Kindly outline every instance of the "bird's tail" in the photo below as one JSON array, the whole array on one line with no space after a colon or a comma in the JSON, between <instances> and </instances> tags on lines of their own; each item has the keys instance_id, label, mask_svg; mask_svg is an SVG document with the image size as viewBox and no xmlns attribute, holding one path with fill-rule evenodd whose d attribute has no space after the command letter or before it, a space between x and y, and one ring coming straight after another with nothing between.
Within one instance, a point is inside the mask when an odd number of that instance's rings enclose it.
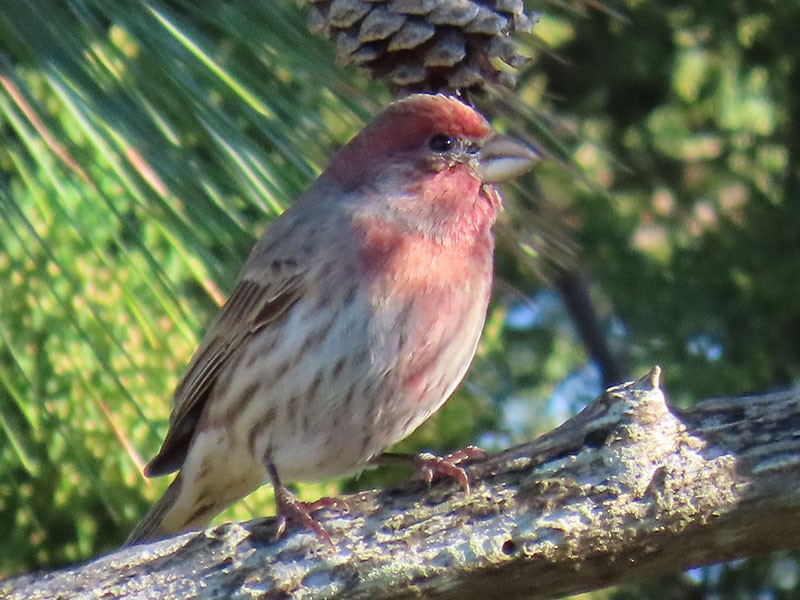
<instances>
[{"instance_id":1,"label":"bird's tail","mask_svg":"<svg viewBox=\"0 0 800 600\"><path fill-rule=\"evenodd\" d=\"M166 527L165 519L170 510L174 508L181 492L181 478L179 474L158 501L154 504L145 516L136 526L125 541L124 546L132 546L158 540L180 532L183 528Z\"/></svg>"}]
</instances>

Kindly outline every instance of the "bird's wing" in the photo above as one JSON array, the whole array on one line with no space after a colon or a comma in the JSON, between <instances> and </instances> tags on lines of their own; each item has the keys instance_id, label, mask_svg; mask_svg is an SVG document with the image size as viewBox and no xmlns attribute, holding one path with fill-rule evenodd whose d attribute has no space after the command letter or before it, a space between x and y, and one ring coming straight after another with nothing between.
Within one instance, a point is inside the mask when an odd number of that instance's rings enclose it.
<instances>
[{"instance_id":1,"label":"bird's wing","mask_svg":"<svg viewBox=\"0 0 800 600\"><path fill-rule=\"evenodd\" d=\"M208 331L189 365L187 372L176 391L167 435L159 452L144 469L148 476L162 475L178 470L184 462L190 442L212 387L222 371L243 347L250 336L263 327L282 319L303 293L304 271L292 260L272 262L267 269L254 273L245 273L245 277L239 282L232 295Z\"/></svg>"}]
</instances>

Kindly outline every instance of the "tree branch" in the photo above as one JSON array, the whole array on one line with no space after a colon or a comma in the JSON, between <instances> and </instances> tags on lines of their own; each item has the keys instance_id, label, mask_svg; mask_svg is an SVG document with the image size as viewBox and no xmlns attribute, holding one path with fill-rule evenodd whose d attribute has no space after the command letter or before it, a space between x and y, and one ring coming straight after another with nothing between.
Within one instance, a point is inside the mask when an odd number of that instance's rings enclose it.
<instances>
[{"instance_id":1,"label":"tree branch","mask_svg":"<svg viewBox=\"0 0 800 600\"><path fill-rule=\"evenodd\" d=\"M333 550L307 531L295 531L273 543L274 519L261 519L183 536L147 546L125 549L82 566L47 574L24 575L0 583L0 596L20 599L88 596L119 597L288 598L372 598L554 598L629 580L762 552L800 546L800 419L800 389L756 397L708 400L685 412L668 406L659 387L659 368L636 382L610 389L573 419L537 440L469 466L474 491L467 497L455 484L441 483L429 488L415 482L398 489L366 492L348 497L350 514L319 513L337 545Z\"/></svg>"}]
</instances>

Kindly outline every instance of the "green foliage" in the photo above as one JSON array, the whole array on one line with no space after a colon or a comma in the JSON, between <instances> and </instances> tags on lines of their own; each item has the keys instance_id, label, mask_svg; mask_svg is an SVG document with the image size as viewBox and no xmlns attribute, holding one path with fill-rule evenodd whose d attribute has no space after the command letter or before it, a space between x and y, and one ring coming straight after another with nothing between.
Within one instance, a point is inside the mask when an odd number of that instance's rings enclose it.
<instances>
[{"instance_id":1,"label":"green foliage","mask_svg":"<svg viewBox=\"0 0 800 600\"><path fill-rule=\"evenodd\" d=\"M587 185L560 185L565 173L558 173L541 187L577 217L576 231L582 245L581 264L599 284L602 295L608 299L609 318L619 319L627 332L625 360L632 375L657 362L665 366L667 387L675 401L686 402L712 394L733 394L786 385L798 379L800 350L797 338L786 334L800 327L800 306L793 300L800 291L800 205L798 201L798 64L800 56L790 24L799 22L800 10L794 3L765 8L762 2L743 2L726 5L691 2L664 4L626 2L624 23L596 13L574 21L575 32L557 48L568 63L543 58L531 72L529 86L545 90L562 101L550 104L565 130L578 132L573 157L587 175Z\"/></svg>"},{"instance_id":2,"label":"green foliage","mask_svg":"<svg viewBox=\"0 0 800 600\"><path fill-rule=\"evenodd\" d=\"M0 306L0 414L0 527L6 534L0 542L0 573L79 560L116 546L167 482L145 482L140 474L143 463L155 452L165 431L170 396L206 325L231 287L244 255L268 222L315 174L333 149L353 134L382 98L380 90L346 83L333 64L326 43L306 35L303 14L288 2L265 3L242 10L231 5L67 3L50 1L28 6L9 2L0 7L0 278L3 282ZM255 502L260 513L270 512L263 499ZM240 507L238 519L251 514Z\"/></svg>"},{"instance_id":3,"label":"green foliage","mask_svg":"<svg viewBox=\"0 0 800 600\"><path fill-rule=\"evenodd\" d=\"M358 72L337 69L329 44L306 33L303 12L290 0L249 3L174 1L118 3L89 0L0 3L0 505L0 574L72 562L115 547L168 482L147 482L139 473L164 436L171 394L206 325L230 290L246 251L270 220L307 185L333 152L390 98L385 90ZM800 9L793 4L629 1L592 11L577 1L542 5L543 21L523 44L534 58L513 94L478 99L499 127L538 141L550 159L506 195L508 210L498 228L498 292L474 367L456 397L400 449L448 450L472 441L493 450L532 437L564 419L598 390L597 377L563 309L541 281L574 261L592 280L592 294L624 371L634 377L653 364L663 364L672 401L687 403L706 396L750 392L790 384L800 376L800 205L799 201L800 49L795 40ZM741 563L618 593L654 598L684 591L772 590L776 597L791 597L796 562L790 554L775 559ZM219 518L238 519L272 512L267 488ZM395 475L370 470L345 488L382 484ZM310 498L340 491L338 481L299 487Z\"/></svg>"}]
</instances>

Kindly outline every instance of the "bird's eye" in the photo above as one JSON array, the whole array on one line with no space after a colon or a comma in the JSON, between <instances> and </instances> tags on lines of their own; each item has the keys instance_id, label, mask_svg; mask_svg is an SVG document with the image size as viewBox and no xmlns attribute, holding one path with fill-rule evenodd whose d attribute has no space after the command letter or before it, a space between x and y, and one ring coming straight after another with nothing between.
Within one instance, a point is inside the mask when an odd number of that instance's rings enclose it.
<instances>
[{"instance_id":1,"label":"bird's eye","mask_svg":"<svg viewBox=\"0 0 800 600\"><path fill-rule=\"evenodd\" d=\"M454 145L454 140L450 137L446 135L442 134L438 134L433 136L430 140L429 145L430 149L435 152L442 153L451 150Z\"/></svg>"}]
</instances>

